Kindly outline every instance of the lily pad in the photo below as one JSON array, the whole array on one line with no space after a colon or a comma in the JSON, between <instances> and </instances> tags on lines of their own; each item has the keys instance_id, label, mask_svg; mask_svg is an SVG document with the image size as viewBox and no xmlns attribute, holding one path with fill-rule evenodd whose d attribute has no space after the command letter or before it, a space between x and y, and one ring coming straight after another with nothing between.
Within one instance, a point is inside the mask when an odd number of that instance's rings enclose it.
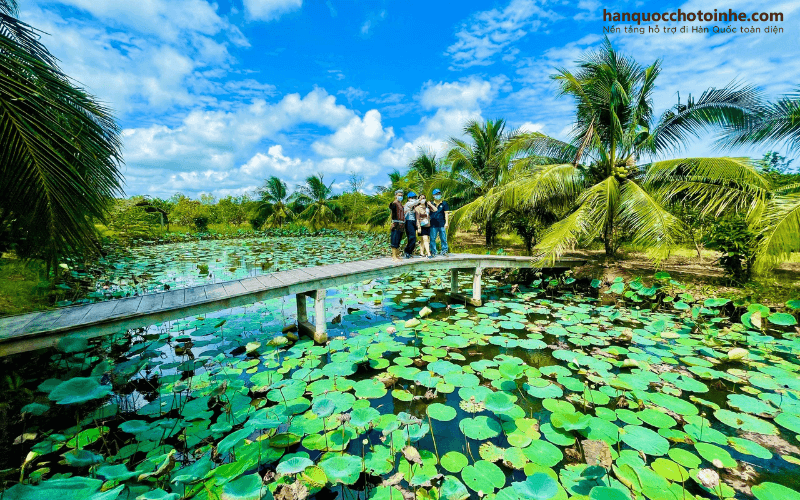
<instances>
[{"instance_id":1,"label":"lily pad","mask_svg":"<svg viewBox=\"0 0 800 500\"><path fill-rule=\"evenodd\" d=\"M469 438L477 440L483 440L497 437L502 431L500 423L494 419L484 416L480 416L473 418L465 418L459 422L459 429Z\"/></svg>"},{"instance_id":2,"label":"lily pad","mask_svg":"<svg viewBox=\"0 0 800 500\"><path fill-rule=\"evenodd\" d=\"M524 500L549 500L555 497L558 493L558 483L548 475L544 473L536 473L526 478L525 482L513 482L512 486L518 495Z\"/></svg>"},{"instance_id":3,"label":"lily pad","mask_svg":"<svg viewBox=\"0 0 800 500\"><path fill-rule=\"evenodd\" d=\"M48 398L60 405L82 403L97 399L101 399L111 394L113 389L108 385L101 385L95 378L89 377L75 377L64 382L55 387L49 394Z\"/></svg>"},{"instance_id":4,"label":"lily pad","mask_svg":"<svg viewBox=\"0 0 800 500\"><path fill-rule=\"evenodd\" d=\"M493 493L495 489L501 489L505 484L506 476L498 466L493 463L482 460L478 460L475 464L464 467L461 473L465 485L474 491L485 494Z\"/></svg>"}]
</instances>

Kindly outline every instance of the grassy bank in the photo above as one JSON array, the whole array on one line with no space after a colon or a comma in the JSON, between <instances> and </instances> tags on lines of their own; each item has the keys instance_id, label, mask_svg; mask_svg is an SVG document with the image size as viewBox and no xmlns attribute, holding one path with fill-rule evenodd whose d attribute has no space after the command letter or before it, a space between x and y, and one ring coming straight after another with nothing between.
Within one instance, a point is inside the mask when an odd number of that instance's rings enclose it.
<instances>
[{"instance_id":1,"label":"grassy bank","mask_svg":"<svg viewBox=\"0 0 800 500\"><path fill-rule=\"evenodd\" d=\"M0 315L4 316L29 312L53 307L60 293L52 289L46 278L44 266L39 261L24 262L10 256L2 256L0 260Z\"/></svg>"},{"instance_id":2,"label":"grassy bank","mask_svg":"<svg viewBox=\"0 0 800 500\"><path fill-rule=\"evenodd\" d=\"M687 292L699 297L722 297L747 300L773 306L782 306L788 300L800 298L800 253L793 253L790 259L770 271L754 276L749 283L739 284L732 281L718 264L719 252L703 249L699 258L694 247L677 248L670 257L657 266L648 257L646 253L629 248L622 247L613 261L608 262L599 243L587 249L581 249L570 252L567 256L585 258L589 262L584 266L574 270L575 277L583 277L610 282L619 277L629 280L639 276L646 278L652 277L657 271L666 271L676 280L686 285ZM452 252L486 253L483 236L473 233L459 233L449 242ZM521 239L515 235L499 235L492 253L501 250L507 254L524 255L525 249Z\"/></svg>"}]
</instances>

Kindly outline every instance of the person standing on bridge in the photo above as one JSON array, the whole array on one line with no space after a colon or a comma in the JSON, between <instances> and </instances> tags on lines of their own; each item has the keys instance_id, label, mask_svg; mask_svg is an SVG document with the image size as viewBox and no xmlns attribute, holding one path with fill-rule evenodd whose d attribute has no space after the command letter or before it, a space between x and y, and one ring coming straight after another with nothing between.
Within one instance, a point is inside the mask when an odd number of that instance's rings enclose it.
<instances>
[{"instance_id":1,"label":"person standing on bridge","mask_svg":"<svg viewBox=\"0 0 800 500\"><path fill-rule=\"evenodd\" d=\"M430 233L430 252L433 257L437 256L436 239L438 234L441 241L441 255L446 257L449 251L447 240L447 230L449 226L450 207L448 203L442 199L442 194L438 188L433 190L434 201L430 203L435 209L431 212Z\"/></svg>"},{"instance_id":2,"label":"person standing on bridge","mask_svg":"<svg viewBox=\"0 0 800 500\"><path fill-rule=\"evenodd\" d=\"M402 189L395 190L395 198L389 207L391 212L391 224L390 243L392 251L392 257L393 261L400 262L400 246L405 229L405 210L402 203L404 193Z\"/></svg>"},{"instance_id":3,"label":"person standing on bridge","mask_svg":"<svg viewBox=\"0 0 800 500\"><path fill-rule=\"evenodd\" d=\"M416 193L412 191L408 193L407 200L408 200L404 206L405 226L407 242L404 252L404 257L407 259L414 258L413 254L415 249L417 237L417 228L415 208L419 203Z\"/></svg>"},{"instance_id":4,"label":"person standing on bridge","mask_svg":"<svg viewBox=\"0 0 800 500\"><path fill-rule=\"evenodd\" d=\"M433 258L430 252L430 240L431 228L430 224L431 218L431 212L436 210L435 206L428 202L424 194L420 194L419 199L419 203L415 208L415 216L417 224L417 228L422 240L420 247L420 253L422 257Z\"/></svg>"}]
</instances>

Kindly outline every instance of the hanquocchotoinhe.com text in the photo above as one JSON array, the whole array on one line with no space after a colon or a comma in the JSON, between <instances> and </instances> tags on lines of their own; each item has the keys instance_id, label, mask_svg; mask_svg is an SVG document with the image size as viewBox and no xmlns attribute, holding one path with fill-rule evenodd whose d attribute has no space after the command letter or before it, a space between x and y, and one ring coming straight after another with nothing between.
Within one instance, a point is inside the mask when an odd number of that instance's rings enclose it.
<instances>
[{"instance_id":1,"label":"hanquocchotoinhe.com text","mask_svg":"<svg viewBox=\"0 0 800 500\"><path fill-rule=\"evenodd\" d=\"M676 11L654 12L611 12L604 8L603 13L603 22L626 23L636 23L636 26L629 25L619 26L604 26L603 33L631 33L638 34L653 33L714 33L747 34L779 34L784 32L784 28L776 24L769 25L765 23L782 23L785 15L781 12L735 11L731 8L724 12L717 9L710 11L701 10L689 12L685 12L680 9ZM644 23L683 23L686 22L699 22L708 23L717 22L730 24L709 26L676 26L656 25L640 26ZM733 23L753 23L747 26Z\"/></svg>"}]
</instances>

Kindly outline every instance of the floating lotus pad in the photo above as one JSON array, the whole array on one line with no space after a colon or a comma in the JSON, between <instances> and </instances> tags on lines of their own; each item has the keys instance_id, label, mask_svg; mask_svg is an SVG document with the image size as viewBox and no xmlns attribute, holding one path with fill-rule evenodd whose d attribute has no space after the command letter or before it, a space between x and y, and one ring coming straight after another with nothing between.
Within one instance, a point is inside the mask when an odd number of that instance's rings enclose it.
<instances>
[{"instance_id":1,"label":"floating lotus pad","mask_svg":"<svg viewBox=\"0 0 800 500\"><path fill-rule=\"evenodd\" d=\"M76 377L61 383L51 390L48 396L50 399L60 405L77 404L106 397L112 393L112 388L108 385L101 385L98 380L92 377Z\"/></svg>"},{"instance_id":2,"label":"floating lotus pad","mask_svg":"<svg viewBox=\"0 0 800 500\"><path fill-rule=\"evenodd\" d=\"M483 460L479 460L472 465L468 465L462 469L461 474L465 485L476 492L482 492L485 494L492 493L496 489L502 488L505 484L506 478L504 473L497 465Z\"/></svg>"}]
</instances>

